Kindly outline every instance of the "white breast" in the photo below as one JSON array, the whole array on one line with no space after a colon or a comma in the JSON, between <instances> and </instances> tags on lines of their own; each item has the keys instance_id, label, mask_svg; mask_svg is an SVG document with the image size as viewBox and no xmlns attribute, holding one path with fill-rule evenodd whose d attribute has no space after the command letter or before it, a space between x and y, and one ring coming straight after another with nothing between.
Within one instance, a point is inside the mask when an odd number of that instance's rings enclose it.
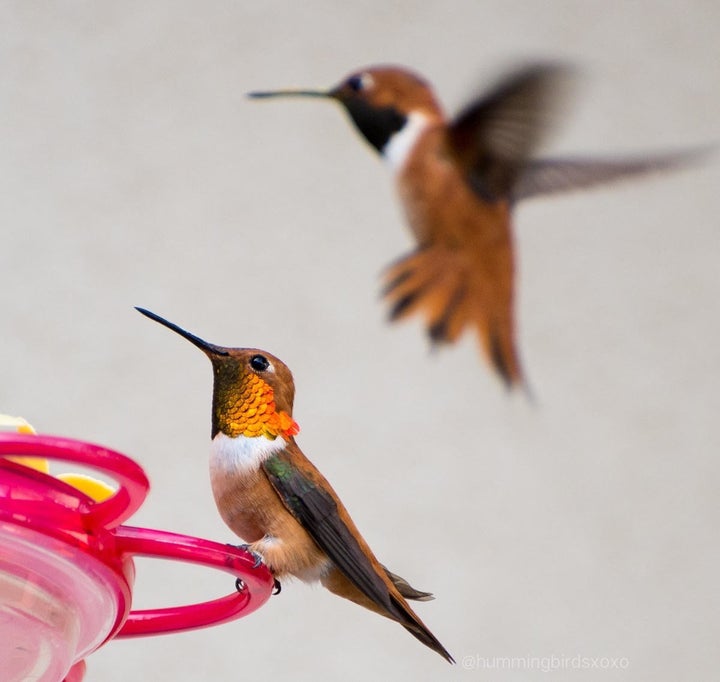
<instances>
[{"instance_id":1,"label":"white breast","mask_svg":"<svg viewBox=\"0 0 720 682\"><path fill-rule=\"evenodd\" d=\"M286 447L286 441L279 436L272 440L263 436L251 437L240 435L234 438L220 432L212 439L210 454L210 467L211 475L234 473L241 474L256 471L267 458Z\"/></svg>"},{"instance_id":2,"label":"white breast","mask_svg":"<svg viewBox=\"0 0 720 682\"><path fill-rule=\"evenodd\" d=\"M420 137L428 127L430 123L430 119L424 114L415 112L409 115L405 126L391 137L381 152L394 173L398 173L404 165Z\"/></svg>"}]
</instances>

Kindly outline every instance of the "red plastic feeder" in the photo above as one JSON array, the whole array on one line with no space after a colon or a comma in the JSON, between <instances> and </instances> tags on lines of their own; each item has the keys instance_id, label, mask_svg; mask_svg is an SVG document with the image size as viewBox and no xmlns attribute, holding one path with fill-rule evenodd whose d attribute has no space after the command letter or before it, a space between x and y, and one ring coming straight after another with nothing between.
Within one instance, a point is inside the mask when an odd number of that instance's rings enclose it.
<instances>
[{"instance_id":1,"label":"red plastic feeder","mask_svg":"<svg viewBox=\"0 0 720 682\"><path fill-rule=\"evenodd\" d=\"M84 657L112 638L161 634L209 626L245 616L264 605L273 591L273 577L265 565L255 566L255 558L243 550L197 538L162 531L119 525L141 507L150 487L143 469L130 458L101 446L65 438L0 432L0 661L3 682L19 682L30 679L40 682L80 682L84 674ZM224 571L240 579L242 588L218 599L197 604L148 610L131 610L135 570L133 556L157 557L204 565ZM4 458L3 455L18 455L73 462L95 470L115 480L119 487L113 495L100 503L62 480Z\"/></svg>"}]
</instances>

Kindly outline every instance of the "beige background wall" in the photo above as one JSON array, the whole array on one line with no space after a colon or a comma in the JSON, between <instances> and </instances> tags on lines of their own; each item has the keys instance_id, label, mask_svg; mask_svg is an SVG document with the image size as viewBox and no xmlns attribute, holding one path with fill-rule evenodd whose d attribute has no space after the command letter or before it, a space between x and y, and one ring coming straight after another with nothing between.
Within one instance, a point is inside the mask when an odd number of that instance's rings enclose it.
<instances>
[{"instance_id":1,"label":"beige background wall","mask_svg":"<svg viewBox=\"0 0 720 682\"><path fill-rule=\"evenodd\" d=\"M134 456L150 474L154 491L132 523L230 541L210 496L207 470L211 377L209 364L193 347L132 311L133 304L148 307L218 344L262 346L282 357L295 372L300 445L333 483L382 561L438 597L417 610L460 663L454 670L396 626L312 587L291 583L258 614L221 628L165 638L113 643L89 659L88 681L288 679L545 680L548 672L477 670L495 657L623 657L628 670L554 671L552 680L703 680L716 676L718 627L718 444L720 165L523 206L517 211L520 346L538 404L506 393L479 360L473 340L432 355L416 322L389 328L378 295L380 269L411 246L382 163L357 139L341 112L323 102L250 102L243 93L259 88L330 85L355 67L376 62L408 63L432 80L450 110L520 57L565 58L585 68L583 88L549 150L606 153L680 147L720 138L720 6L715 2L551 2L517 1L389 3L123 2L31 3L18 0L0 6L0 409L26 416L42 430L101 442ZM230 591L227 578L142 560L137 585L139 607L206 598Z\"/></svg>"}]
</instances>

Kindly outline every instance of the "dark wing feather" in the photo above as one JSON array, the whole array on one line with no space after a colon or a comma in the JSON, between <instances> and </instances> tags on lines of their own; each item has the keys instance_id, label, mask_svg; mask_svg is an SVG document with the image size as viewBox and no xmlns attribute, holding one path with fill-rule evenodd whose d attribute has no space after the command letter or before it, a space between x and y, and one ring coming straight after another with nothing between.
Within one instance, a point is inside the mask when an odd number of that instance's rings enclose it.
<instances>
[{"instance_id":1,"label":"dark wing feather","mask_svg":"<svg viewBox=\"0 0 720 682\"><path fill-rule=\"evenodd\" d=\"M543 159L530 161L522 171L512 192L512 200L517 201L537 196L570 191L592 187L636 176L679 169L700 161L714 150L710 146L643 157L610 159Z\"/></svg>"},{"instance_id":2,"label":"dark wing feather","mask_svg":"<svg viewBox=\"0 0 720 682\"><path fill-rule=\"evenodd\" d=\"M556 116L557 111L564 100L562 85L566 83L571 72L568 67L555 64L535 64L518 71L505 79L486 96L470 104L454 120L447 131L450 149L474 190L485 200L497 200L508 196L530 157L536 149Z\"/></svg>"},{"instance_id":3,"label":"dark wing feather","mask_svg":"<svg viewBox=\"0 0 720 682\"><path fill-rule=\"evenodd\" d=\"M288 509L331 560L364 595L396 617L400 615L397 608L391 599L387 585L375 569L355 537L340 517L336 501L315 481L293 466L288 454L284 451L267 459L262 466L272 485Z\"/></svg>"},{"instance_id":4,"label":"dark wing feather","mask_svg":"<svg viewBox=\"0 0 720 682\"><path fill-rule=\"evenodd\" d=\"M322 476L311 464L302 471L292 463L292 453L286 449L268 458L262 465L269 481L288 509L328 557L350 582L387 615L397 621L421 642L441 655L450 662L455 662L450 654L404 602L402 596L395 596L379 571L383 572L402 594L410 591L409 598L424 600L432 597L427 593L420 592L411 587L401 578L390 573L379 564L375 567L356 537L342 518L338 502L329 491L329 486ZM297 446L290 444L290 449Z\"/></svg>"}]
</instances>

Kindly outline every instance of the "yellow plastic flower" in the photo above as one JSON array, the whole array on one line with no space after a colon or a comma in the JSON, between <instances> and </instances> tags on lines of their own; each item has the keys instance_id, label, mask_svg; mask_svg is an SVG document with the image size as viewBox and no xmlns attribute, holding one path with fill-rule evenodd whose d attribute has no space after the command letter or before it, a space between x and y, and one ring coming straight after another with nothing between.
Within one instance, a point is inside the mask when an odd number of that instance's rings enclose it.
<instances>
[{"instance_id":1,"label":"yellow plastic flower","mask_svg":"<svg viewBox=\"0 0 720 682\"><path fill-rule=\"evenodd\" d=\"M61 473L55 477L84 493L94 500L100 502L114 494L115 490L104 482L89 476L77 473ZM16 417L0 414L0 431L6 431L10 430L26 434L37 434L32 426L22 417ZM44 473L50 473L48 461L42 458L21 456L5 456L9 459Z\"/></svg>"}]
</instances>

